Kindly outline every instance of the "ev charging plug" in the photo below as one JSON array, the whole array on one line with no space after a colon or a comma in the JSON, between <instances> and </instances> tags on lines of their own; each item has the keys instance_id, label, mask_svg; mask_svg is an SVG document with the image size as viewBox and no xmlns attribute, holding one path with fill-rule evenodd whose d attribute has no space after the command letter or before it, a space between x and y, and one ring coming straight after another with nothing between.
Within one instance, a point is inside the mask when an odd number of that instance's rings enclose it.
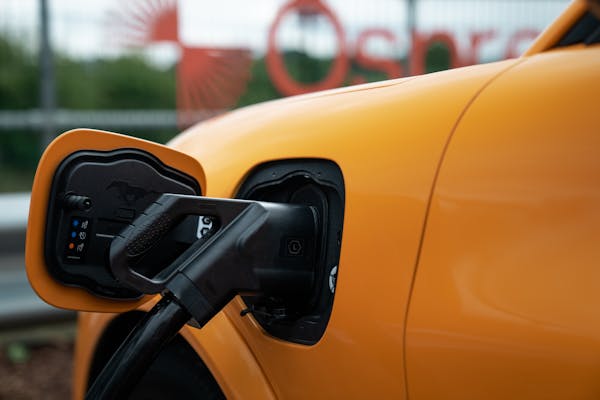
<instances>
[{"instance_id":1,"label":"ev charging plug","mask_svg":"<svg viewBox=\"0 0 600 400\"><path fill-rule=\"evenodd\" d=\"M110 268L115 277L132 288L146 294L169 292L189 313L198 325L202 326L218 312L237 294L259 293L281 297L309 296L314 283L317 252L318 216L312 207L298 205L168 194L164 194L149 207L128 227L113 240L110 250ZM209 216L213 222L212 232L207 239L195 242L170 265L153 277L144 276L132 267L142 255L152 248L179 222L188 215Z\"/></svg>"},{"instance_id":2,"label":"ev charging plug","mask_svg":"<svg viewBox=\"0 0 600 400\"><path fill-rule=\"evenodd\" d=\"M261 294L285 297L310 296L315 282L319 220L316 210L308 206L170 194L163 194L112 241L109 254L110 270L119 281L144 294L162 294L163 298L132 331L105 366L86 395L86 399L102 399L127 398L151 362L186 322L190 322L197 326L203 326L237 294ZM209 235L195 242L173 262L153 276L147 276L136 270L136 264L143 260L143 255L160 244L161 239L188 215L209 216L214 224Z\"/></svg>"}]
</instances>

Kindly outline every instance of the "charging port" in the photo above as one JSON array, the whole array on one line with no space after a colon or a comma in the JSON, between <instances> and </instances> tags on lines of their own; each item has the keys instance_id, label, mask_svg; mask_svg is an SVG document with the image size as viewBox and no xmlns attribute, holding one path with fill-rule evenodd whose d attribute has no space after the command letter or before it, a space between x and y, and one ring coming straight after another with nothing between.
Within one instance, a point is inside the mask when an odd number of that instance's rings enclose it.
<instances>
[{"instance_id":1,"label":"charging port","mask_svg":"<svg viewBox=\"0 0 600 400\"><path fill-rule=\"evenodd\" d=\"M264 330L273 336L284 340L302 344L311 345L319 341L326 329L333 306L339 263L344 210L344 185L343 176L338 166L333 161L314 159L299 159L271 162L260 165L251 172L241 186L237 194L237 198L309 206L315 210L317 217L317 239L315 266L315 280L310 291L302 294L264 293L244 297L247 307L243 314L251 313Z\"/></svg>"}]
</instances>

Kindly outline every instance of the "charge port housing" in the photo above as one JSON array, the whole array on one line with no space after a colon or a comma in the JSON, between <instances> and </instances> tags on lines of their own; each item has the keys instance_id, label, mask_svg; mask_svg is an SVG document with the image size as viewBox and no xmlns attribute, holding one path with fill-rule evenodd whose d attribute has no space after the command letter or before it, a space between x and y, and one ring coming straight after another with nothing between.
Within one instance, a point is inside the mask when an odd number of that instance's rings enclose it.
<instances>
[{"instance_id":1,"label":"charge port housing","mask_svg":"<svg viewBox=\"0 0 600 400\"><path fill-rule=\"evenodd\" d=\"M248 307L245 313L251 313L266 332L277 338L301 344L310 345L317 343L324 334L332 311L339 264L343 224L345 194L343 176L339 167L333 161L318 159L296 159L276 161L263 164L253 169L241 185L236 197L243 199L305 205L313 207L318 214L319 224L318 242L315 266L315 278L310 292L300 295L296 293L288 296L284 294L262 293L255 296L244 296L243 299Z\"/></svg>"},{"instance_id":2,"label":"charge port housing","mask_svg":"<svg viewBox=\"0 0 600 400\"><path fill-rule=\"evenodd\" d=\"M195 179L164 164L154 156L144 151L133 149L120 149L111 151L81 151L73 153L62 162L55 173L49 197L47 222L44 247L46 263L50 274L56 281L64 285L84 288L95 296L120 300L136 299L142 294L120 283L108 269L108 250L114 237L164 192L192 195L201 195L201 188ZM158 271L189 246L196 238L197 217L190 216L177 231L167 237L164 244L140 260L140 267L152 271Z\"/></svg>"}]
</instances>

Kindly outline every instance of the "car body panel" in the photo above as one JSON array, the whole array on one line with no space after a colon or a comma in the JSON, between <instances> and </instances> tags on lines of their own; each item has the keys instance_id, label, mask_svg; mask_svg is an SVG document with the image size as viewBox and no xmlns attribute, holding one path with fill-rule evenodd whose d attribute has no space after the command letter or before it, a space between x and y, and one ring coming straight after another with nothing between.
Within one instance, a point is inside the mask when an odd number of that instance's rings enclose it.
<instances>
[{"instance_id":1,"label":"car body panel","mask_svg":"<svg viewBox=\"0 0 600 400\"><path fill-rule=\"evenodd\" d=\"M248 172L259 163L279 159L302 158L325 158L337 162L346 178L346 200L345 223L336 297L329 326L322 340L313 347L293 344L267 336L251 316L239 317L244 304L238 297L216 318L201 330L187 327L182 332L199 353L225 392L235 399L239 393L246 393L243 379L235 379L234 364L240 371L261 370L277 398L302 398L308 396L341 396L392 395L402 399L406 393L404 378L404 322L427 206L439 160L459 116L481 89L498 75L519 62L513 60L378 84L361 86L293 98L247 108L202 124L181 135L169 145L186 153L201 162L206 177L204 194L214 197L232 197ZM78 335L77 365L89 363L97 338ZM224 343L237 343L219 351L207 332L218 332ZM108 320L112 316L99 317L82 313L83 326L99 318ZM248 351L255 357L234 361L238 354ZM76 393L83 393L86 382L76 380Z\"/></svg>"},{"instance_id":2,"label":"car body panel","mask_svg":"<svg viewBox=\"0 0 600 400\"><path fill-rule=\"evenodd\" d=\"M414 399L443 398L451 399L510 398L598 398L600 394L600 318L597 307L600 302L600 151L600 117L597 98L600 91L600 45L554 51L529 58L494 81L463 116L444 158L434 193L407 321L407 356L410 397Z\"/></svg>"},{"instance_id":3,"label":"car body panel","mask_svg":"<svg viewBox=\"0 0 600 400\"><path fill-rule=\"evenodd\" d=\"M173 147L198 159L206 172L208 197L233 197L241 180L255 166L265 161L294 158L326 158L337 163L345 176L346 196L345 222L335 302L328 328L320 342L313 346L295 345L267 336L250 316L242 318L239 314L243 306L238 298L225 310L246 339L272 385L277 396L283 398L305 398L316 394L321 397L384 395L401 398L405 395L403 342L405 314L428 201L435 173L447 139L462 111L481 88L496 76L517 62L511 61L399 81L395 85L370 87L272 103L243 110L193 129L172 143Z\"/></svg>"}]
</instances>

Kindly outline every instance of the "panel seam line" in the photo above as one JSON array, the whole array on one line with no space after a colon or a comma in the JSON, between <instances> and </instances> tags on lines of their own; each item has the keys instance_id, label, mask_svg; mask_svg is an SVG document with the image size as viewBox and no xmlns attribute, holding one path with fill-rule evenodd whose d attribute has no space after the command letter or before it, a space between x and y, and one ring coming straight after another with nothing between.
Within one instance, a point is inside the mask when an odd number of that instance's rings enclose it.
<instances>
[{"instance_id":1,"label":"panel seam line","mask_svg":"<svg viewBox=\"0 0 600 400\"><path fill-rule=\"evenodd\" d=\"M428 220L437 183L447 152L453 137L457 129L467 112L483 92L495 81L507 72L524 62L527 58L521 58L505 69L493 76L478 89L469 100L458 116L452 127L444 145L437 165L435 171L427 201L425 214L418 246L417 253L410 285L404 316L402 341L403 351L403 364L405 388L405 398L409 400L409 392L408 387L409 383L408 378L407 349L406 343L408 319L411 302L415 283L428 224Z\"/></svg>"}]
</instances>

